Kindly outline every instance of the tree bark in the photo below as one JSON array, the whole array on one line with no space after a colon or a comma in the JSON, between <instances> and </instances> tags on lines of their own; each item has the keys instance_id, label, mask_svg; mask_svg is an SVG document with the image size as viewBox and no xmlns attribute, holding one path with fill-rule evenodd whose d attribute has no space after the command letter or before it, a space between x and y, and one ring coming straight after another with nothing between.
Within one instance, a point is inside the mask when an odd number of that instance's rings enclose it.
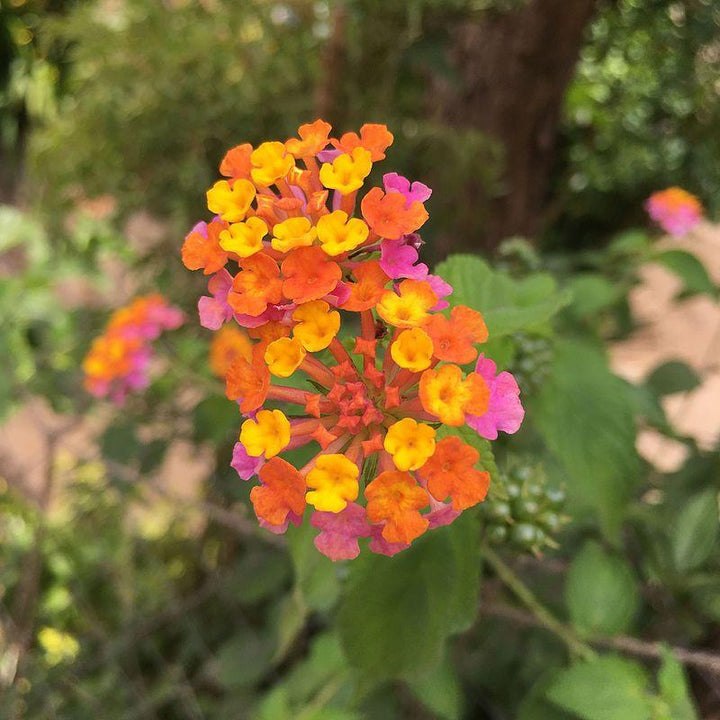
<instances>
[{"instance_id":1,"label":"tree bark","mask_svg":"<svg viewBox=\"0 0 720 720\"><path fill-rule=\"evenodd\" d=\"M505 163L500 195L490 200L489 221L478 238L477 227L464 234L487 249L494 248L503 238L518 235L533 237L539 230L556 148L564 92L572 77L586 27L597 5L597 0L529 0L518 8L506 11L487 11L476 19L463 21L455 28L451 51L452 61L460 81L458 86L447 85L438 89L443 98L441 105L446 121L457 127L472 127L498 140L504 148ZM478 188L469 187L467 201L477 203Z\"/></svg>"}]
</instances>

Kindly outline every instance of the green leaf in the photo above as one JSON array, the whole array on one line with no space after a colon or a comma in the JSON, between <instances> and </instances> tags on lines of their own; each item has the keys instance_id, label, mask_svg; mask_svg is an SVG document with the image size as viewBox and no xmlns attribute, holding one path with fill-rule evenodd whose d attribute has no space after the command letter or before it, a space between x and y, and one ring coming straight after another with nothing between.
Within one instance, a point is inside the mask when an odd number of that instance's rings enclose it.
<instances>
[{"instance_id":1,"label":"green leaf","mask_svg":"<svg viewBox=\"0 0 720 720\"><path fill-rule=\"evenodd\" d=\"M281 662L288 654L305 626L307 618L307 609L297 593L292 593L281 600L276 607L276 615L272 624L276 635L276 649L272 659L273 664Z\"/></svg>"},{"instance_id":2,"label":"green leaf","mask_svg":"<svg viewBox=\"0 0 720 720\"><path fill-rule=\"evenodd\" d=\"M238 434L242 419L237 404L229 400L224 396L217 395L208 397L203 400L194 408L193 417L194 437L199 441L209 440L216 444L228 441Z\"/></svg>"},{"instance_id":3,"label":"green leaf","mask_svg":"<svg viewBox=\"0 0 720 720\"><path fill-rule=\"evenodd\" d=\"M452 303L466 305L482 312L492 339L539 326L545 323L571 300L570 292L558 291L556 281L548 274L536 273L520 280L514 279L506 273L493 270L487 263L476 255L452 255L437 266L436 272L453 286Z\"/></svg>"},{"instance_id":4,"label":"green leaf","mask_svg":"<svg viewBox=\"0 0 720 720\"><path fill-rule=\"evenodd\" d=\"M553 703L585 720L650 720L654 705L652 697L647 692L648 679L642 667L638 664L629 660L615 656L606 656L590 662L578 663L559 673L550 685L546 695Z\"/></svg>"},{"instance_id":5,"label":"green leaf","mask_svg":"<svg viewBox=\"0 0 720 720\"><path fill-rule=\"evenodd\" d=\"M683 281L686 294L707 293L713 297L717 297L717 289L704 266L696 256L686 251L675 249L670 249L654 254L651 259L661 264L674 273Z\"/></svg>"},{"instance_id":6,"label":"green leaf","mask_svg":"<svg viewBox=\"0 0 720 720\"><path fill-rule=\"evenodd\" d=\"M127 423L120 423L111 425L105 430L100 439L100 447L103 458L125 465L133 464L138 458L140 450L140 444L135 431L135 426L129 422Z\"/></svg>"},{"instance_id":7,"label":"green leaf","mask_svg":"<svg viewBox=\"0 0 720 720\"><path fill-rule=\"evenodd\" d=\"M693 496L686 504L677 517L672 534L672 554L675 566L681 572L695 569L703 564L712 554L718 537L718 507L716 494L714 490L707 490Z\"/></svg>"},{"instance_id":8,"label":"green leaf","mask_svg":"<svg viewBox=\"0 0 720 720\"><path fill-rule=\"evenodd\" d=\"M636 581L631 568L621 559L604 551L597 543L591 541L586 543L573 561L569 570L565 589L566 599L571 619L576 628L586 635L614 635L624 633L628 631L637 612L639 603L639 594Z\"/></svg>"},{"instance_id":9,"label":"green leaf","mask_svg":"<svg viewBox=\"0 0 720 720\"><path fill-rule=\"evenodd\" d=\"M607 250L608 254L621 256L632 255L638 255L642 253L650 247L650 238L645 230L637 229L631 229L623 232L615 236L608 246Z\"/></svg>"},{"instance_id":10,"label":"green leaf","mask_svg":"<svg viewBox=\"0 0 720 720\"><path fill-rule=\"evenodd\" d=\"M328 611L336 602L339 594L338 565L325 556L318 552L313 542L318 530L310 525L309 521L304 521L300 527L292 527L288 530L287 535L290 552L295 572L295 582L301 598L308 609L323 612Z\"/></svg>"},{"instance_id":11,"label":"green leaf","mask_svg":"<svg viewBox=\"0 0 720 720\"><path fill-rule=\"evenodd\" d=\"M701 380L692 368L683 362L675 361L669 361L655 368L646 381L647 387L657 395L662 396L682 392L687 392L691 391L700 385Z\"/></svg>"},{"instance_id":12,"label":"green leaf","mask_svg":"<svg viewBox=\"0 0 720 720\"><path fill-rule=\"evenodd\" d=\"M220 648L216 656L210 663L211 674L218 683L229 690L254 684L269 670L273 647L271 639L249 628L245 628L240 631Z\"/></svg>"},{"instance_id":13,"label":"green leaf","mask_svg":"<svg viewBox=\"0 0 720 720\"><path fill-rule=\"evenodd\" d=\"M677 660L667 646L663 645L661 649L663 660L662 665L658 673L658 685L661 698L668 704L668 717L674 720L698 720L698 716L694 707L689 690L686 675L683 667Z\"/></svg>"},{"instance_id":14,"label":"green leaf","mask_svg":"<svg viewBox=\"0 0 720 720\"><path fill-rule=\"evenodd\" d=\"M471 512L459 519L452 525L430 531L406 550L391 558L364 552L351 566L346 593L340 608L338 626L342 643L349 662L371 679L410 678L430 672L442 659L445 640L452 633L468 627L474 621L477 612L480 558L477 521Z\"/></svg>"},{"instance_id":15,"label":"green leaf","mask_svg":"<svg viewBox=\"0 0 720 720\"><path fill-rule=\"evenodd\" d=\"M570 312L577 317L582 318L594 316L615 304L621 295L620 289L603 275L588 273L575 275L570 279L568 287L572 293L573 300L569 307Z\"/></svg>"},{"instance_id":16,"label":"green leaf","mask_svg":"<svg viewBox=\"0 0 720 720\"><path fill-rule=\"evenodd\" d=\"M285 682L289 699L293 705L303 705L324 688L330 684L333 678L347 674L349 670L347 661L343 654L341 645L335 633L325 632L313 638L308 656L301 662L294 665Z\"/></svg>"},{"instance_id":17,"label":"green leaf","mask_svg":"<svg viewBox=\"0 0 720 720\"><path fill-rule=\"evenodd\" d=\"M609 538L616 540L638 477L638 462L635 446L636 427L633 413L634 401L627 384L610 372L604 352L591 344L577 340L561 340L556 344L551 376L534 397L529 398L529 415L565 472L569 499L576 512L588 510L596 514L604 531Z\"/></svg>"},{"instance_id":18,"label":"green leaf","mask_svg":"<svg viewBox=\"0 0 720 720\"><path fill-rule=\"evenodd\" d=\"M557 668L543 674L533 685L530 690L525 696L519 706L516 720L574 720L574 716L569 715L550 702L546 696L547 691L557 674Z\"/></svg>"},{"instance_id":19,"label":"green leaf","mask_svg":"<svg viewBox=\"0 0 720 720\"><path fill-rule=\"evenodd\" d=\"M461 716L463 705L463 698L462 689L458 678L455 669L446 657L439 667L428 675L413 679L408 682L409 688L418 700L437 716L449 720L455 720Z\"/></svg>"}]
</instances>

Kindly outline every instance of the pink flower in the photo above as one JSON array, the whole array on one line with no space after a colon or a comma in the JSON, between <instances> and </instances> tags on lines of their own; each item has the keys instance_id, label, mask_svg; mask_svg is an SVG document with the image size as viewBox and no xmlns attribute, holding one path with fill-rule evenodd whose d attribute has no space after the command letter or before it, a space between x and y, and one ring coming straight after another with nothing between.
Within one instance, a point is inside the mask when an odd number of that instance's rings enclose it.
<instances>
[{"instance_id":1,"label":"pink flower","mask_svg":"<svg viewBox=\"0 0 720 720\"><path fill-rule=\"evenodd\" d=\"M302 517L291 511L289 511L285 521L279 525L274 525L258 517L259 526L270 531L277 535L283 534L287 531L290 521L293 525L298 526L302 524Z\"/></svg>"},{"instance_id":2,"label":"pink flower","mask_svg":"<svg viewBox=\"0 0 720 720\"><path fill-rule=\"evenodd\" d=\"M373 525L371 528L371 538L369 547L371 552L390 557L408 549L410 545L405 543L397 542L388 542L382 535L383 525Z\"/></svg>"},{"instance_id":3,"label":"pink flower","mask_svg":"<svg viewBox=\"0 0 720 720\"><path fill-rule=\"evenodd\" d=\"M438 527L452 524L457 517L461 516L461 512L452 508L452 503L444 503L436 501L430 494L430 501L431 511L425 516L429 522L429 529L433 529Z\"/></svg>"},{"instance_id":4,"label":"pink flower","mask_svg":"<svg viewBox=\"0 0 720 720\"><path fill-rule=\"evenodd\" d=\"M432 190L426 185L421 182L416 181L411 184L409 180L395 172L383 174L384 189L386 193L393 192L397 192L404 195L406 199L406 206L408 209L413 202L417 201L422 203L429 199L432 194Z\"/></svg>"},{"instance_id":5,"label":"pink flower","mask_svg":"<svg viewBox=\"0 0 720 720\"><path fill-rule=\"evenodd\" d=\"M430 285L440 301L430 310L437 312L448 308L450 303L443 299L453 293L453 287L439 276L435 275L428 275L425 279Z\"/></svg>"},{"instance_id":6,"label":"pink flower","mask_svg":"<svg viewBox=\"0 0 720 720\"><path fill-rule=\"evenodd\" d=\"M520 399L520 390L515 379L510 372L504 371L496 375L497 368L496 363L480 353L475 370L485 381L490 392L488 412L481 416L466 415L467 424L483 437L489 440L495 440L498 436L498 430L511 434L518 430L524 417L524 411Z\"/></svg>"},{"instance_id":7,"label":"pink flower","mask_svg":"<svg viewBox=\"0 0 720 720\"><path fill-rule=\"evenodd\" d=\"M357 557L360 551L358 538L370 536L371 530L367 522L365 508L356 503L349 503L341 512L337 513L321 511L315 511L311 518L311 525L321 530L314 540L314 544L319 551L334 561L353 559Z\"/></svg>"},{"instance_id":8,"label":"pink flower","mask_svg":"<svg viewBox=\"0 0 720 720\"><path fill-rule=\"evenodd\" d=\"M204 327L211 330L218 330L222 325L233 317L233 310L226 301L234 279L226 269L222 269L210 278L207 286L211 296L202 296L198 302L200 324Z\"/></svg>"},{"instance_id":9,"label":"pink flower","mask_svg":"<svg viewBox=\"0 0 720 720\"><path fill-rule=\"evenodd\" d=\"M408 241L410 236L404 236L397 239L384 239L381 243L381 250L380 267L391 279L408 278L415 280L425 280L428 275L428 266L418 262L419 255L417 249Z\"/></svg>"},{"instance_id":10,"label":"pink flower","mask_svg":"<svg viewBox=\"0 0 720 720\"><path fill-rule=\"evenodd\" d=\"M255 457L248 455L243 445L238 441L233 448L233 455L231 465L236 471L241 479L246 481L257 475L264 461L261 457Z\"/></svg>"},{"instance_id":11,"label":"pink flower","mask_svg":"<svg viewBox=\"0 0 720 720\"><path fill-rule=\"evenodd\" d=\"M648 198L645 204L645 209L653 220L659 224L664 231L674 236L682 236L692 229L702 219L703 211L702 205L695 196L678 187L673 187L654 193Z\"/></svg>"}]
</instances>

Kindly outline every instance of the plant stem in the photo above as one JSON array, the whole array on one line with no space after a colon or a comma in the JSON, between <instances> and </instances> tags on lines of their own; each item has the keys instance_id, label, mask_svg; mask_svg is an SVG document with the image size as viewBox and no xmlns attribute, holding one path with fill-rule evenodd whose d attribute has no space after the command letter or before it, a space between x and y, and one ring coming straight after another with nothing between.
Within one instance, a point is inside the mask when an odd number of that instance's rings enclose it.
<instances>
[{"instance_id":1,"label":"plant stem","mask_svg":"<svg viewBox=\"0 0 720 720\"><path fill-rule=\"evenodd\" d=\"M596 657L595 651L587 644L577 637L571 629L559 620L541 603L530 589L512 569L501 559L497 553L485 544L483 548L483 555L500 579L535 616L541 625L547 628L563 641L571 653L585 660L590 660Z\"/></svg>"}]
</instances>

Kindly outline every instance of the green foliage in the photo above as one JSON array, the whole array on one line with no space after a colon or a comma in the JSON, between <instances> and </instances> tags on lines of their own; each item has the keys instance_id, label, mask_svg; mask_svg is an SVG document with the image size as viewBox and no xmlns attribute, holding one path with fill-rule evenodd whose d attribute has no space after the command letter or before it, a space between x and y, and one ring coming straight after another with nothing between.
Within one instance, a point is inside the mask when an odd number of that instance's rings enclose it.
<instances>
[{"instance_id":1,"label":"green foliage","mask_svg":"<svg viewBox=\"0 0 720 720\"><path fill-rule=\"evenodd\" d=\"M710 207L711 213L717 213L720 184L716 158L720 150L716 128L720 111L714 81L718 72L718 56L713 50L717 28L717 5L712 1L684 2L636 0L602 4L589 30L588 40L581 51L574 80L565 98L565 130L568 143L567 164L559 183L565 202L568 238L583 226L592 238L608 232L610 222L616 223L619 218L640 218L642 201L654 190L677 184L698 194Z\"/></svg>"},{"instance_id":2,"label":"green foliage","mask_svg":"<svg viewBox=\"0 0 720 720\"><path fill-rule=\"evenodd\" d=\"M669 361L655 368L646 381L647 388L656 395L661 396L682 392L690 392L700 385L701 380L692 368L684 363L676 361Z\"/></svg>"},{"instance_id":3,"label":"green foliage","mask_svg":"<svg viewBox=\"0 0 720 720\"><path fill-rule=\"evenodd\" d=\"M662 649L663 662L658 674L658 686L661 698L667 705L667 711L666 718L674 720L699 720L691 699L686 675L682 666L665 645Z\"/></svg>"},{"instance_id":4,"label":"green foliage","mask_svg":"<svg viewBox=\"0 0 720 720\"><path fill-rule=\"evenodd\" d=\"M608 656L589 662L576 664L559 673L548 689L547 696L553 703L585 720L647 720L653 716L653 702L648 690L648 677L643 668L638 664L620 657Z\"/></svg>"},{"instance_id":5,"label":"green foliage","mask_svg":"<svg viewBox=\"0 0 720 720\"><path fill-rule=\"evenodd\" d=\"M684 572L695 569L704 563L712 554L717 543L719 526L717 493L712 490L708 490L691 497L680 511L673 529L672 542L672 557L677 570Z\"/></svg>"},{"instance_id":6,"label":"green foliage","mask_svg":"<svg viewBox=\"0 0 720 720\"><path fill-rule=\"evenodd\" d=\"M712 281L705 267L696 256L688 252L676 249L672 249L659 252L650 257L655 261L663 265L677 275L684 284L684 294L689 295L699 293L706 293L713 297L718 297L718 289Z\"/></svg>"},{"instance_id":7,"label":"green foliage","mask_svg":"<svg viewBox=\"0 0 720 720\"><path fill-rule=\"evenodd\" d=\"M548 446L557 457L566 473L568 496L577 510L592 510L608 537L616 540L629 500L637 484L638 463L634 445L635 436L632 399L626 385L609 371L606 359L594 346L583 341L564 340L557 343L552 376L530 405L538 429Z\"/></svg>"},{"instance_id":8,"label":"green foliage","mask_svg":"<svg viewBox=\"0 0 720 720\"><path fill-rule=\"evenodd\" d=\"M636 580L631 569L622 559L603 550L597 543L587 542L575 557L568 573L565 591L570 616L574 625L580 632L590 635L608 635L625 634L630 630L639 605L639 595Z\"/></svg>"},{"instance_id":9,"label":"green foliage","mask_svg":"<svg viewBox=\"0 0 720 720\"><path fill-rule=\"evenodd\" d=\"M509 334L541 327L569 302L570 296L565 292L558 291L557 284L551 275L543 273L534 274L519 280L514 279L505 273L495 271L479 257L466 255L455 255L438 265L436 271L452 285L454 290L453 299L458 304L464 304L482 311L492 340Z\"/></svg>"},{"instance_id":10,"label":"green foliage","mask_svg":"<svg viewBox=\"0 0 720 720\"><path fill-rule=\"evenodd\" d=\"M427 534L404 552L392 558L367 553L358 558L350 568L347 591L338 616L338 626L343 647L350 663L368 677L376 681L385 678L412 678L431 672L441 662L445 641L451 634L467 629L476 617L479 582L479 546L477 518L468 513L450 527L437 529Z\"/></svg>"}]
</instances>

